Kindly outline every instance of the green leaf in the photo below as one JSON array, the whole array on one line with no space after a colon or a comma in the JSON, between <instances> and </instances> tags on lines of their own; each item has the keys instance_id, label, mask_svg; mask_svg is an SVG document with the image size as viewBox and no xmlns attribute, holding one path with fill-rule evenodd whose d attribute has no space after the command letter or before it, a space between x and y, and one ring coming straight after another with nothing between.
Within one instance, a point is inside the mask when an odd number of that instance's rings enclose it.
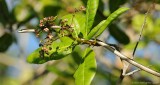
<instances>
[{"instance_id":1,"label":"green leaf","mask_svg":"<svg viewBox=\"0 0 160 85\"><path fill-rule=\"evenodd\" d=\"M79 65L81 63L80 59L81 61L81 56L83 53L82 48L81 50L80 46L76 46L74 49L74 50L71 55L72 55L72 57L75 62L75 63Z\"/></svg>"},{"instance_id":2,"label":"green leaf","mask_svg":"<svg viewBox=\"0 0 160 85\"><path fill-rule=\"evenodd\" d=\"M109 10L106 9L107 10L104 10L105 8L104 7L105 5L102 0L100 0L99 3L99 4L96 15L94 19L94 24L93 22L92 28L93 30L93 26L94 27L100 23L101 21L106 19L109 14ZM108 11L108 15L104 14L106 12L104 11Z\"/></svg>"},{"instance_id":3,"label":"green leaf","mask_svg":"<svg viewBox=\"0 0 160 85\"><path fill-rule=\"evenodd\" d=\"M75 80L75 84L78 85L90 85L93 78L95 74L96 70L96 66L95 53L89 48L88 48L83 52L84 54L82 56L81 62L79 66L74 75Z\"/></svg>"},{"instance_id":4,"label":"green leaf","mask_svg":"<svg viewBox=\"0 0 160 85\"><path fill-rule=\"evenodd\" d=\"M106 20L101 21L96 27L94 27L88 35L88 39L91 39L97 32L101 27L105 24Z\"/></svg>"},{"instance_id":5,"label":"green leaf","mask_svg":"<svg viewBox=\"0 0 160 85\"><path fill-rule=\"evenodd\" d=\"M127 0L109 0L109 8L111 13L118 9L120 6L124 4Z\"/></svg>"},{"instance_id":6,"label":"green leaf","mask_svg":"<svg viewBox=\"0 0 160 85\"><path fill-rule=\"evenodd\" d=\"M131 41L130 40L129 38L124 31L120 30L120 28L115 24L111 24L109 27L109 31L110 33L119 43L127 45L125 44L127 44Z\"/></svg>"},{"instance_id":7,"label":"green leaf","mask_svg":"<svg viewBox=\"0 0 160 85\"><path fill-rule=\"evenodd\" d=\"M98 8L99 0L88 0L87 5L86 14L86 18L85 29L85 33L83 33L85 38L86 38L88 33L89 33L92 28L92 27L96 13Z\"/></svg>"},{"instance_id":8,"label":"green leaf","mask_svg":"<svg viewBox=\"0 0 160 85\"><path fill-rule=\"evenodd\" d=\"M122 7L118 9L109 16L106 20L102 21L96 26L94 27L88 35L88 39L92 38L95 34L95 37L97 37L107 28L105 27L109 27L107 26L111 24L109 23L111 23L119 16L126 11L130 9L129 8L123 7Z\"/></svg>"},{"instance_id":9,"label":"green leaf","mask_svg":"<svg viewBox=\"0 0 160 85\"><path fill-rule=\"evenodd\" d=\"M41 48L39 48L30 54L27 58L27 62L32 63L39 64L44 63L51 60L57 60L62 58L68 55L72 52L73 46L72 47L73 41L73 40L68 37L63 37L62 36L61 41L57 42L59 41L54 41L51 46L53 48L49 51L49 55L45 54L44 53L44 57L40 57L43 55L40 54Z\"/></svg>"},{"instance_id":10,"label":"green leaf","mask_svg":"<svg viewBox=\"0 0 160 85\"><path fill-rule=\"evenodd\" d=\"M12 43L13 42L13 38L11 34L7 33L6 33L0 37L0 52L3 52L7 50Z\"/></svg>"},{"instance_id":11,"label":"green leaf","mask_svg":"<svg viewBox=\"0 0 160 85\"><path fill-rule=\"evenodd\" d=\"M85 17L83 13L76 13L74 17L72 14L68 14L68 15L62 17L62 19L67 19L68 20L67 24L69 25L73 24L74 25L73 30L74 28L74 32L71 34L75 37L79 37L78 36L80 33L81 31L81 34L84 30L83 31L84 27L85 23L84 25L85 19ZM72 22L72 20L73 20L73 21Z\"/></svg>"}]
</instances>

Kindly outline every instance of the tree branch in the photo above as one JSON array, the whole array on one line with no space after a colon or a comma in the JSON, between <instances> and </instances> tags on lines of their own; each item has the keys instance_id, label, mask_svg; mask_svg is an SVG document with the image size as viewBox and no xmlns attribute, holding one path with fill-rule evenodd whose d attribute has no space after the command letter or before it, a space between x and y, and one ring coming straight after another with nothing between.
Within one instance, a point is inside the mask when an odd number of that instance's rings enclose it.
<instances>
[{"instance_id":1,"label":"tree branch","mask_svg":"<svg viewBox=\"0 0 160 85\"><path fill-rule=\"evenodd\" d=\"M132 59L124 55L117 50L113 47L108 44L105 43L99 40L88 40L77 38L70 37L73 39L81 43L82 44L86 44L96 46L101 46L107 49L119 57L121 57L119 58L137 67L142 70L154 75L158 77L160 77L160 73L157 72L145 66L143 66L143 65L136 62ZM23 30L17 31L21 33L22 32L28 32L27 31L26 29L21 29ZM32 31L33 32L35 32L35 31L33 28ZM31 32L31 31L28 31L29 32Z\"/></svg>"},{"instance_id":2,"label":"tree branch","mask_svg":"<svg viewBox=\"0 0 160 85\"><path fill-rule=\"evenodd\" d=\"M118 51L107 44L103 42L99 42L98 40L97 44L99 44L99 45L104 47L112 52L123 60L124 60L133 65L144 71L145 71L158 77L160 77L160 73L157 72L147 67L143 66L143 65L136 62L132 59L124 55Z\"/></svg>"}]
</instances>

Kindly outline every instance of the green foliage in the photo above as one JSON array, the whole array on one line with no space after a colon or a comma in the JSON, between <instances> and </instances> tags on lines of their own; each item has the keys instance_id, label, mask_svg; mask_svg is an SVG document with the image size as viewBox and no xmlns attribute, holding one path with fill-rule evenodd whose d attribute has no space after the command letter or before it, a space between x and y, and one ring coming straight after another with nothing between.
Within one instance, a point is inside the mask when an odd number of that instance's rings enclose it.
<instances>
[{"instance_id":1,"label":"green foliage","mask_svg":"<svg viewBox=\"0 0 160 85\"><path fill-rule=\"evenodd\" d=\"M106 20L102 21L96 26L94 27L88 35L88 39L92 38L93 36L98 37L106 28L107 26L108 28L108 24L109 26L111 22L112 24L113 20L114 20L123 13L128 10L130 9L128 8L123 7L121 8L120 8L111 14Z\"/></svg>"},{"instance_id":2,"label":"green foliage","mask_svg":"<svg viewBox=\"0 0 160 85\"><path fill-rule=\"evenodd\" d=\"M73 28L71 29L74 29L74 32L72 33L73 37L78 37L80 33L84 33L85 29L84 30L85 22L84 24L85 20L85 15L82 13L76 13L74 16L71 14L66 15L62 17L62 21L63 19L67 19L67 24L72 25L73 25Z\"/></svg>"},{"instance_id":3,"label":"green foliage","mask_svg":"<svg viewBox=\"0 0 160 85\"><path fill-rule=\"evenodd\" d=\"M81 51L81 49L77 47L75 49L73 48L81 43L86 42L84 41L78 41L79 38L90 39L94 37L92 36L98 37L113 21L114 20L123 13L129 9L124 7L122 8L120 8L111 14L107 19L102 21L96 26L92 29L92 28L97 10L98 8L99 0L88 0L87 2L86 15L85 15L82 13L77 13L66 15L61 18L62 20L60 23L61 28L58 29L60 30L53 29L55 31L53 31L50 25L54 25L54 23L49 23L50 21L47 22L46 20L50 20L49 18L45 18L42 20L41 21L39 30L40 30L43 32L48 32L48 34L53 32L56 33L60 39L61 40L58 39L57 41L53 41L52 44L46 47L43 46L39 48L30 54L27 59L28 62L38 64L44 63L51 60L56 60L61 59L70 54L74 57L73 58L78 65L79 63L79 65L74 75L76 85L90 85L93 79L96 72L97 64L96 66L95 54L91 48L86 48L85 50L79 53L79 51ZM121 37L120 36L120 41L124 36L126 39L127 40L120 42L123 43L128 43L129 41L128 37L122 32L119 33L125 35ZM60 74L58 70L59 69L54 69L50 68L50 70L59 75L66 75L60 72ZM48 50L48 53L44 52L46 51L42 49L45 48L49 49L50 47L53 49ZM44 29L48 29L50 31L45 31ZM109 29L113 29L115 28L111 28ZM119 40L119 36L118 34L118 38ZM45 24L44 22L45 20Z\"/></svg>"},{"instance_id":4,"label":"green foliage","mask_svg":"<svg viewBox=\"0 0 160 85\"><path fill-rule=\"evenodd\" d=\"M74 50L71 55L72 55L72 57L74 61L78 66L81 62L80 60L83 59L81 57L83 53L82 48L81 50L80 46L76 46L74 49Z\"/></svg>"},{"instance_id":5,"label":"green foliage","mask_svg":"<svg viewBox=\"0 0 160 85\"><path fill-rule=\"evenodd\" d=\"M92 27L96 13L96 12L98 8L99 0L88 0L87 4L86 13L86 19L85 28L85 32L84 36L86 37L88 33L89 33L92 28Z\"/></svg>"},{"instance_id":6,"label":"green foliage","mask_svg":"<svg viewBox=\"0 0 160 85\"><path fill-rule=\"evenodd\" d=\"M72 43L73 45L73 40L68 37L62 37L60 42L56 41L55 41L51 44L52 45L47 47L47 48L52 47L52 48L53 49L49 50L49 54L48 54L43 53L45 54L41 53L43 54L39 53L41 52L41 48L39 48L30 54L27 58L27 62L32 63L39 64L47 62L47 61L60 59L66 56L71 53L73 48Z\"/></svg>"},{"instance_id":7,"label":"green foliage","mask_svg":"<svg viewBox=\"0 0 160 85\"><path fill-rule=\"evenodd\" d=\"M62 20L67 20L65 22L61 21L63 22L62 26L63 25L67 27L73 24L74 26L70 28L65 28L63 31L63 27L60 33L59 32L58 30L56 33L61 36L58 37L62 37L62 38L67 35L67 36L71 34L72 36L73 37L78 38L80 33L84 34L82 33L88 29L89 30L93 24L94 19L97 8L93 7L92 8L93 4L94 3L89 0L88 2L89 6L87 6L88 13L86 13L86 22L82 22L85 21L82 17L83 17L83 14L79 14L75 15L74 16L70 14L71 15L67 15L63 17L62 16ZM41 53L41 47L34 52L28 57L27 61L31 63L42 63L46 62L50 60L60 59L64 57L67 53L68 54L72 52L72 49L67 49L68 47L72 48L73 44L73 40L69 39L66 40L68 41L62 41L58 43L57 43L54 41L51 46L53 48L47 52L49 52L49 54L47 54L42 50L43 53ZM89 39L93 37L95 35L96 37L100 35L111 22L116 19L119 15L128 10L128 8L121 8L119 9L113 13L105 20L101 22L96 27L92 29L89 35L87 36L88 38ZM125 38L125 41L120 42L126 44L129 42L129 38L122 32L119 34L121 34L125 35L120 38L119 39L120 35L116 36L117 39L122 40ZM96 10L92 13L95 15L91 16L93 17L89 16L90 11L93 11L93 9ZM72 32L66 29L73 29L73 32ZM45 57L41 58L41 55L42 57L44 52L44 56ZM84 25L86 25L85 29L83 29L84 27ZM110 28L112 29L116 29L115 26L114 28ZM95 4L98 4L98 2L95 2ZM117 32L113 35L118 34ZM68 42L69 42L69 44L65 44ZM65 51L65 50L69 50L70 51ZM88 19L89 17L89 21ZM91 22L90 20L91 18ZM82 31L81 29L82 27Z\"/></svg>"},{"instance_id":8,"label":"green foliage","mask_svg":"<svg viewBox=\"0 0 160 85\"><path fill-rule=\"evenodd\" d=\"M92 38L97 32L98 31L99 31L102 26L103 28L103 26L106 21L107 20L105 20L101 21L96 27L94 27L88 35L88 39Z\"/></svg>"},{"instance_id":9,"label":"green foliage","mask_svg":"<svg viewBox=\"0 0 160 85\"><path fill-rule=\"evenodd\" d=\"M81 62L79 66L74 75L75 80L75 84L78 85L90 85L91 82L96 72L96 64L95 55L93 51L94 50L92 50L89 48L85 49L85 50L81 56L81 61L80 59Z\"/></svg>"},{"instance_id":10,"label":"green foliage","mask_svg":"<svg viewBox=\"0 0 160 85\"><path fill-rule=\"evenodd\" d=\"M52 30L51 34L53 35L53 39L56 39L58 36L58 39L52 42L51 45L47 45L48 53L47 53L42 50L43 46L41 46L33 52L27 57L27 62L34 64L41 64L53 60L58 60L62 59L62 61L57 62L63 62L63 59L71 59L72 58L74 62L68 62L64 67L60 65L55 64L49 65L51 66L46 67L46 70L55 74L59 76L57 78L52 85L60 85L58 84L70 85L69 83L63 82L65 78L73 82L73 74L76 68L77 69L74 75L76 85L90 85L96 73L102 73L100 75L104 77L103 79L108 81L112 84L115 84L117 80L120 71L116 67L116 72L115 69L110 72L102 71L104 67L100 67L101 72L99 71L97 72L97 66L94 51L89 47L84 50L80 48L85 42L77 40L81 38L88 40L97 38L99 36L108 28L111 35L121 44L127 45L126 48L129 49L133 49L135 44L132 41L130 45L130 40L123 30L118 27L117 22L112 23L122 14L130 9L125 7L118 8L127 2L127 0L107 0L109 1L107 5L109 6L109 10L102 6L105 5L103 1L95 0L71 0L72 3L77 2L79 6L83 2L86 7L86 12L79 11L72 14L65 14L69 12L74 12L76 7L71 8L66 6L69 5L73 5L67 0L34 0L33 3L30 3L30 0L23 0L18 4L9 13L5 0L0 0L0 9L3 13L0 13L0 20L4 27L9 28L10 33L6 33L0 37L0 52L5 52L13 42L13 30L11 29L13 24L18 24L17 28L20 26L24 26L27 22L27 26L30 25L30 20L35 19L39 20L44 17L53 16L57 16L58 18L57 20L53 20L53 25L63 26L64 28L55 29L49 28L50 26L35 27L32 28L40 29L42 34L49 34L49 32L44 32L44 28L48 28ZM144 33L145 37L149 37L154 40L159 40L159 32L160 20L156 18L155 24L153 24L154 20L150 16L146 19L149 24L147 24ZM144 15L138 15L133 17L132 24L136 32L139 32L143 21ZM60 19L67 20L64 25L60 22ZM109 16L103 13L104 10L111 13ZM144 43L139 43L142 44L141 48L146 45L145 41ZM43 44L47 42L47 40L43 39L45 42L41 43ZM68 70L67 66L73 68ZM99 19L96 19L97 14L98 16ZM146 65L149 65L148 60ZM159 69L158 64L156 68ZM59 68L65 68L62 70ZM7 26L9 22L9 27ZM124 16L121 17L124 18Z\"/></svg>"}]
</instances>

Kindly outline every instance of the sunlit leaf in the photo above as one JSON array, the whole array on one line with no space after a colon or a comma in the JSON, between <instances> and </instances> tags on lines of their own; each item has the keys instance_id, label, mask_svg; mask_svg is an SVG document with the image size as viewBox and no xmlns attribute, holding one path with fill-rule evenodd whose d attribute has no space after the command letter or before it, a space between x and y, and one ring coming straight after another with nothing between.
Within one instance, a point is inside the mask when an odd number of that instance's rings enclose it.
<instances>
[{"instance_id":1,"label":"sunlit leaf","mask_svg":"<svg viewBox=\"0 0 160 85\"><path fill-rule=\"evenodd\" d=\"M86 38L87 36L87 35L90 31L92 28L92 27L96 13L98 8L99 0L88 0L87 4L86 15L85 29L85 33L83 33Z\"/></svg>"},{"instance_id":2,"label":"sunlit leaf","mask_svg":"<svg viewBox=\"0 0 160 85\"><path fill-rule=\"evenodd\" d=\"M97 37L108 27L109 24L110 26L110 22L111 23L119 16L123 13L127 11L128 9L129 11L129 8L123 7L118 9L110 15L106 20L102 21L96 26L94 27L88 35L88 39L92 38L94 35Z\"/></svg>"},{"instance_id":3,"label":"sunlit leaf","mask_svg":"<svg viewBox=\"0 0 160 85\"><path fill-rule=\"evenodd\" d=\"M73 40L67 37L63 37L62 36L61 41L54 41L51 46L53 48L50 50L48 55L46 54L44 54L44 57L41 53L40 55L41 48L39 48L33 52L27 57L27 61L30 63L40 64L43 63L47 62L47 61L60 59L66 56L71 53L73 48L72 43L73 45Z\"/></svg>"},{"instance_id":4,"label":"sunlit leaf","mask_svg":"<svg viewBox=\"0 0 160 85\"><path fill-rule=\"evenodd\" d=\"M82 59L80 60L81 62L79 66L74 75L75 80L75 84L78 85L90 85L93 78L96 72L96 66L95 53L89 48L87 48L84 52L83 56L82 54Z\"/></svg>"},{"instance_id":5,"label":"sunlit leaf","mask_svg":"<svg viewBox=\"0 0 160 85\"><path fill-rule=\"evenodd\" d=\"M106 19L109 14L109 10L105 8L105 5L102 0L100 0L99 3L99 4L96 15L94 21L93 25L92 26L92 30L93 28L94 27L100 23L101 21ZM108 11L108 14L106 14L106 11ZM90 29L90 31L91 31L91 30Z\"/></svg>"},{"instance_id":6,"label":"sunlit leaf","mask_svg":"<svg viewBox=\"0 0 160 85\"><path fill-rule=\"evenodd\" d=\"M94 27L88 35L88 39L92 38L103 25L105 24L106 20L101 21L96 27Z\"/></svg>"}]
</instances>

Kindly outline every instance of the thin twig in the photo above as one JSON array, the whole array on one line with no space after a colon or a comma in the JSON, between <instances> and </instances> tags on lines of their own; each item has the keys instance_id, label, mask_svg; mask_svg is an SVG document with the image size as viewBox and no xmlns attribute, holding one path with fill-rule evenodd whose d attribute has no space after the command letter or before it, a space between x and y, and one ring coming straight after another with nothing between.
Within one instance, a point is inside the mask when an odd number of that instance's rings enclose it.
<instances>
[{"instance_id":1,"label":"thin twig","mask_svg":"<svg viewBox=\"0 0 160 85\"><path fill-rule=\"evenodd\" d=\"M137 72L141 71L141 69L138 69L134 70L124 75L125 76L129 76Z\"/></svg>"},{"instance_id":2,"label":"thin twig","mask_svg":"<svg viewBox=\"0 0 160 85\"><path fill-rule=\"evenodd\" d=\"M123 74L122 76L123 70L121 70L121 74L118 81L117 81L116 85L121 85L122 82L125 76Z\"/></svg>"},{"instance_id":3,"label":"thin twig","mask_svg":"<svg viewBox=\"0 0 160 85\"><path fill-rule=\"evenodd\" d=\"M35 29L21 29L17 31L20 33L26 33L35 32ZM52 29L60 29L62 27L60 26L51 26Z\"/></svg>"},{"instance_id":4,"label":"thin twig","mask_svg":"<svg viewBox=\"0 0 160 85\"><path fill-rule=\"evenodd\" d=\"M154 6L154 4L153 2L153 6L149 7L149 8L145 14L144 21L142 25L141 30L139 36L139 38L137 42L133 51L132 57L133 56L134 58L135 52L141 39L144 28L146 24L147 19L146 21L149 11L150 13L151 8L155 7Z\"/></svg>"},{"instance_id":5,"label":"thin twig","mask_svg":"<svg viewBox=\"0 0 160 85\"><path fill-rule=\"evenodd\" d=\"M20 33L26 33L35 32L35 29L21 29L17 31Z\"/></svg>"}]
</instances>

